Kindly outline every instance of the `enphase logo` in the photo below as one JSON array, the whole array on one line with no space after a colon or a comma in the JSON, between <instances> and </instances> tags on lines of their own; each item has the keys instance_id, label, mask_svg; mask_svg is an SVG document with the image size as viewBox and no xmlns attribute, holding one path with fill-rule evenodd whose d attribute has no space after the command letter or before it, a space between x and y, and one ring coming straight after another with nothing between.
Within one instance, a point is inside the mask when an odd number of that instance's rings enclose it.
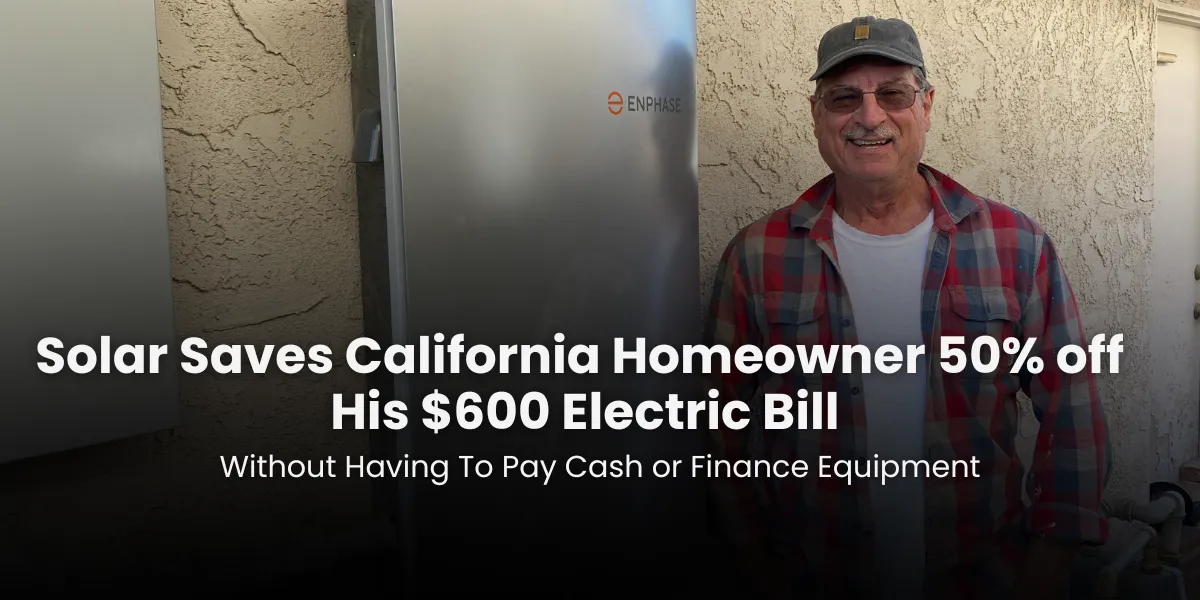
<instances>
[{"instance_id":1,"label":"enphase logo","mask_svg":"<svg viewBox=\"0 0 1200 600\"><path fill-rule=\"evenodd\" d=\"M617 91L613 91L608 96L608 109L611 114L618 115L623 111L624 105L624 100L621 94Z\"/></svg>"},{"instance_id":2,"label":"enphase logo","mask_svg":"<svg viewBox=\"0 0 1200 600\"><path fill-rule=\"evenodd\" d=\"M613 115L620 115L624 113L643 112L668 113L683 113L683 100L678 97L665 97L649 95L624 95L617 91L612 91L607 96L608 111Z\"/></svg>"}]
</instances>

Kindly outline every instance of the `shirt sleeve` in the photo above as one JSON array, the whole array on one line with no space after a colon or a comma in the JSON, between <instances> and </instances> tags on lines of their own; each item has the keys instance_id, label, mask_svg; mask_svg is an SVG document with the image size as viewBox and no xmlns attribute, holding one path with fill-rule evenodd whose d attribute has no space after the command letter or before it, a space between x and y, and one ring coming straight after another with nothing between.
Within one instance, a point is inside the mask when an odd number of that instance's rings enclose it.
<instances>
[{"instance_id":1,"label":"shirt sleeve","mask_svg":"<svg viewBox=\"0 0 1200 600\"><path fill-rule=\"evenodd\" d=\"M1086 350L1088 346L1073 292L1054 245L1048 235L1042 234L1036 259L1032 289L1026 301L1023 329L1026 340L1036 340L1034 355L1043 359L1043 370L1038 374L1025 373L1022 377L1022 387L1031 400L1040 424L1030 467L1031 533L1062 543L1104 544L1108 535L1108 523L1101 513L1101 499L1112 469L1112 449L1100 395L1090 366L1070 375L1058 367L1058 353L1065 347L1074 345Z\"/></svg>"},{"instance_id":2,"label":"shirt sleeve","mask_svg":"<svg viewBox=\"0 0 1200 600\"><path fill-rule=\"evenodd\" d=\"M705 330L705 344L714 347L727 347L732 358L738 346L757 342L758 336L752 298L748 292L745 267L739 245L740 234L726 248L717 266ZM750 478L713 478L709 479L711 504L719 534L736 546L764 543L766 530L761 493ZM722 418L720 428L707 432L708 449L714 459L741 460L749 458L751 434L755 426L754 422L739 430L727 428ZM728 373L714 373L708 383L720 392L718 402L721 407L732 400L741 400L749 404L755 393L756 381L754 376L742 374L732 362Z\"/></svg>"}]
</instances>

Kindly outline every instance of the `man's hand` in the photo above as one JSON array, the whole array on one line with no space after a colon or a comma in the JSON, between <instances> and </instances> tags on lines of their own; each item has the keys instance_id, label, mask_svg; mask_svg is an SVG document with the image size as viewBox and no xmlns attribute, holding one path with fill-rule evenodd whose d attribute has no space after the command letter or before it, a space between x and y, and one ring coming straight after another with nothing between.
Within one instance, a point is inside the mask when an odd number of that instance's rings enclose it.
<instances>
[{"instance_id":1,"label":"man's hand","mask_svg":"<svg viewBox=\"0 0 1200 600\"><path fill-rule=\"evenodd\" d=\"M1073 562L1079 550L1079 545L1065 545L1053 543L1041 538L1035 538L1031 543L1019 574L1014 598L1021 600L1061 600L1067 597Z\"/></svg>"}]
</instances>

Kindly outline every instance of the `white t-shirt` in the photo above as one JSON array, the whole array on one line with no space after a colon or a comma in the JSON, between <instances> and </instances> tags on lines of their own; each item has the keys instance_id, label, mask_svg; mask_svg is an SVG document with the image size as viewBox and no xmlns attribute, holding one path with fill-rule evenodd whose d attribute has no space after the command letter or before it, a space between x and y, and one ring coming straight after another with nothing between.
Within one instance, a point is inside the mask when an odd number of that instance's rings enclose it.
<instances>
[{"instance_id":1,"label":"white t-shirt","mask_svg":"<svg viewBox=\"0 0 1200 600\"><path fill-rule=\"evenodd\" d=\"M924 344L921 325L922 290L933 217L932 211L921 224L905 233L885 236L872 235L853 228L835 213L833 231L839 269L848 290L859 343L873 350L890 343L907 352L907 345ZM874 538L877 548L876 560L880 570L879 588L885 597L921 597L924 568L924 499L923 480L915 477L889 478L884 486L873 478L870 490L874 512ZM866 405L869 457L885 460L922 459L927 372L926 356L917 361L917 374L908 374L905 368L893 374L870 373L863 376L863 392Z\"/></svg>"}]
</instances>

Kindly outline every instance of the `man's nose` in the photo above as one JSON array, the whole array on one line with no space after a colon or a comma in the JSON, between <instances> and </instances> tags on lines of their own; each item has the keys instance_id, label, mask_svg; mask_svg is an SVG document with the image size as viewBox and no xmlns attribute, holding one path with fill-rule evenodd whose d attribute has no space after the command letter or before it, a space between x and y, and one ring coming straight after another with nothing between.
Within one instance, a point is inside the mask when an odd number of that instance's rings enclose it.
<instances>
[{"instance_id":1,"label":"man's nose","mask_svg":"<svg viewBox=\"0 0 1200 600\"><path fill-rule=\"evenodd\" d=\"M887 112L880 107L876 99L874 94L864 94L862 104L857 112L857 116L865 127L869 128L873 128L879 125L885 121L887 117Z\"/></svg>"}]
</instances>

